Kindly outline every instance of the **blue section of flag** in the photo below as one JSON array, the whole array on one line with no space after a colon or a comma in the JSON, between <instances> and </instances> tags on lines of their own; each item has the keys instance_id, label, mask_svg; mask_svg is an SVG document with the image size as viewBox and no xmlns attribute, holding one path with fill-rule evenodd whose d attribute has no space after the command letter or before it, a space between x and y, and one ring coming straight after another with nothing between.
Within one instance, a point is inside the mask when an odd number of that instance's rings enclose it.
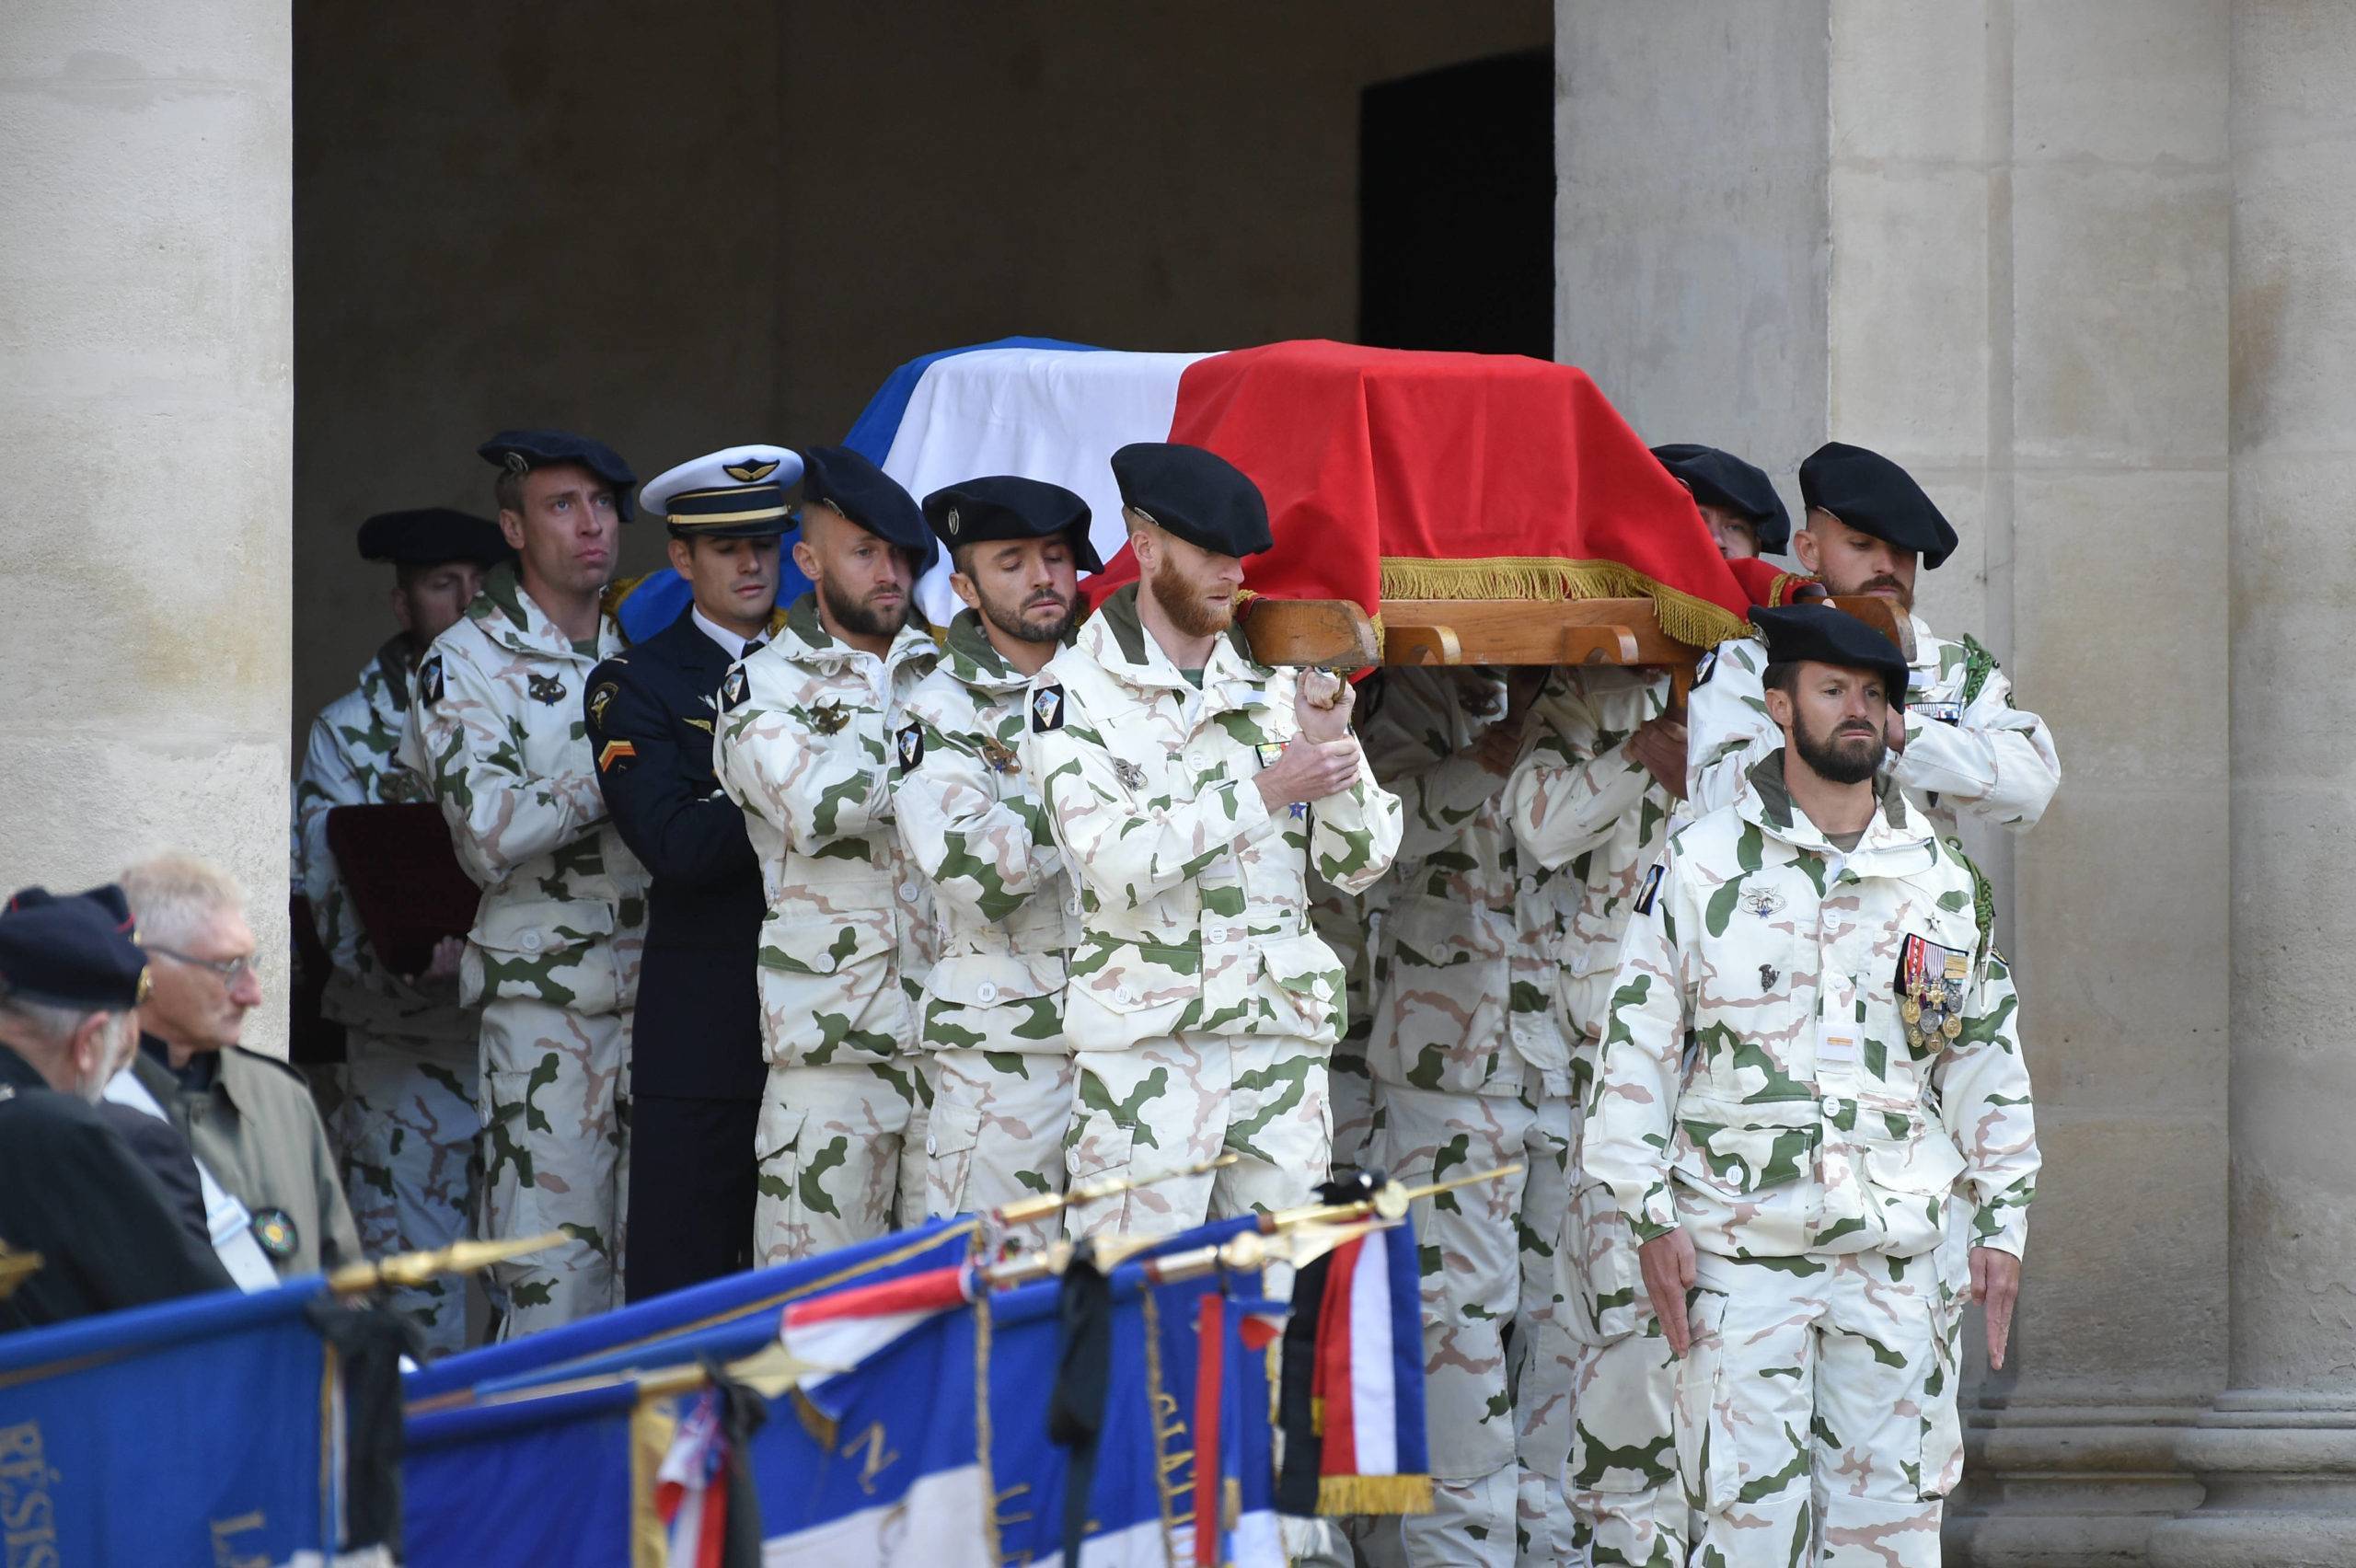
<instances>
[{"instance_id":1,"label":"blue section of flag","mask_svg":"<svg viewBox=\"0 0 2356 1568\"><path fill-rule=\"evenodd\" d=\"M538 1568L605 1568L629 1562L632 1492L629 1421L638 1398L634 1383L419 1417L407 1423L404 1470L406 1559L410 1568L476 1568L488 1563L530 1563Z\"/></svg>"},{"instance_id":2,"label":"blue section of flag","mask_svg":"<svg viewBox=\"0 0 2356 1568\"><path fill-rule=\"evenodd\" d=\"M858 417L842 443L881 466L889 451L909 400L927 368L939 360L982 350L1036 349L1094 352L1093 346L1039 337L1018 336L929 353L896 367ZM689 587L675 570L666 567L650 575L626 597L618 615L625 637L634 643L657 634L685 612L692 600ZM811 583L791 559L792 534L787 535L780 550L778 605L788 605L810 589Z\"/></svg>"},{"instance_id":3,"label":"blue section of flag","mask_svg":"<svg viewBox=\"0 0 2356 1568\"><path fill-rule=\"evenodd\" d=\"M170 1301L0 1337L0 1525L9 1561L91 1568L121 1563L283 1562L305 1551L333 1556L338 1485L324 1429L327 1349L304 1315L325 1284L317 1275L252 1296L229 1293Z\"/></svg>"},{"instance_id":4,"label":"blue section of flag","mask_svg":"<svg viewBox=\"0 0 2356 1568\"><path fill-rule=\"evenodd\" d=\"M837 1275L869 1284L953 1262L964 1255L969 1231L956 1220L933 1220L917 1228L847 1247L816 1258L733 1275L518 1340L446 1357L405 1378L403 1396L410 1404L486 1385L507 1387L619 1366L669 1365L694 1357L695 1350L664 1343L756 1318L750 1349L776 1334L777 1314L789 1297L797 1297ZM886 1265L876 1262L901 1252L908 1254Z\"/></svg>"},{"instance_id":5,"label":"blue section of flag","mask_svg":"<svg viewBox=\"0 0 2356 1568\"><path fill-rule=\"evenodd\" d=\"M1392 1350L1394 1417L1397 1429L1397 1473L1412 1475L1428 1473L1429 1469L1421 1321L1420 1267L1413 1224L1403 1221L1379 1233L1388 1271L1392 1313Z\"/></svg>"}]
</instances>

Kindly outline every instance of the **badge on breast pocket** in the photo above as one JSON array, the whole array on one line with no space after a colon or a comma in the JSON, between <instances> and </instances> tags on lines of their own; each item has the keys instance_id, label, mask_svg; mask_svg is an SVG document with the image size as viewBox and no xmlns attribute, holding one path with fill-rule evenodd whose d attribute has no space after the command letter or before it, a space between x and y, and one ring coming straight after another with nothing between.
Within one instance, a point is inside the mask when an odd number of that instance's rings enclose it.
<instances>
[{"instance_id":1,"label":"badge on breast pocket","mask_svg":"<svg viewBox=\"0 0 2356 1568\"><path fill-rule=\"evenodd\" d=\"M1915 1051L1934 1050L1958 1038L1970 959L1969 952L1936 944L1919 935L1910 934L1903 939L1895 984L1908 1045Z\"/></svg>"},{"instance_id":2,"label":"badge on breast pocket","mask_svg":"<svg viewBox=\"0 0 2356 1568\"><path fill-rule=\"evenodd\" d=\"M742 665L731 667L724 678L721 692L721 700L723 710L732 710L744 702L748 695L748 681Z\"/></svg>"},{"instance_id":3,"label":"badge on breast pocket","mask_svg":"<svg viewBox=\"0 0 2356 1568\"><path fill-rule=\"evenodd\" d=\"M920 723L911 723L900 731L897 736L897 748L901 770L904 776L913 772L921 763L924 752L924 742L922 727Z\"/></svg>"},{"instance_id":4,"label":"badge on breast pocket","mask_svg":"<svg viewBox=\"0 0 2356 1568\"><path fill-rule=\"evenodd\" d=\"M1064 694L1060 686L1050 685L1040 687L1032 694L1029 703L1031 730L1034 732L1045 732L1060 730L1064 721Z\"/></svg>"},{"instance_id":5,"label":"badge on breast pocket","mask_svg":"<svg viewBox=\"0 0 2356 1568\"><path fill-rule=\"evenodd\" d=\"M561 680L550 675L535 674L527 676L527 690L533 698L546 705L554 706L563 700L565 688Z\"/></svg>"}]
</instances>

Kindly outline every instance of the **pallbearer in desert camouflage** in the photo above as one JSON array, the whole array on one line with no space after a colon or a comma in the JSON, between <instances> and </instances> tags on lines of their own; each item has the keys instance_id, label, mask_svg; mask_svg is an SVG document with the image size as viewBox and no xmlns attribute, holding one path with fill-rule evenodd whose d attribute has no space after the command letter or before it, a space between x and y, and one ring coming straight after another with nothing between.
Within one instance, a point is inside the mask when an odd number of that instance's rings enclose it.
<instances>
[{"instance_id":1,"label":"pallbearer in desert camouflage","mask_svg":"<svg viewBox=\"0 0 2356 1568\"><path fill-rule=\"evenodd\" d=\"M1641 1277L1671 1349L1680 1354L1677 1443L1680 1472L1698 1521L1691 1561L1743 1568L1790 1563L1935 1565L1944 1498L1961 1472L1955 1379L1958 1321L1967 1297L1984 1300L1992 1363L2002 1366L2038 1156L2009 977L1988 944L1989 898L1974 870L1877 769L1888 720L1883 691L1902 688L1906 664L1888 640L1834 609L1755 610L1768 639L1767 702L1788 744L1752 769L1735 802L1680 828L1640 889L1615 980L1585 1163L1642 1239ZM1941 1249L1958 1186L1969 1196L1975 1241L1961 1269Z\"/></svg>"},{"instance_id":2,"label":"pallbearer in desert camouflage","mask_svg":"<svg viewBox=\"0 0 2356 1568\"><path fill-rule=\"evenodd\" d=\"M357 687L323 709L312 726L294 799L299 882L331 963L321 1009L347 1031L347 1100L341 1117L343 1179L362 1247L370 1257L438 1249L468 1234L473 1198L480 1016L458 1004L456 942L422 976L391 974L363 930L328 842L327 814L339 806L403 804L430 800L426 780L397 760L421 657L474 601L486 569L513 556L495 524L455 511L432 509L379 514L365 521L358 537L362 557L397 568L391 604L401 628L362 671ZM429 1351L439 1355L464 1347L466 1328L462 1292L454 1281L436 1279L392 1292L393 1304L418 1325Z\"/></svg>"},{"instance_id":3,"label":"pallbearer in desert camouflage","mask_svg":"<svg viewBox=\"0 0 2356 1568\"><path fill-rule=\"evenodd\" d=\"M942 945L923 992L920 1027L936 1093L927 1133L927 1210L935 1216L979 1211L1063 1188L1063 1140L1072 1114L1074 1070L1062 1020L1063 986L1079 924L1079 901L1048 828L1038 790L1019 762L1031 678L1068 639L1080 613L1076 574L1103 569L1087 534L1091 512L1077 493L1042 481L999 475L945 488L925 498L924 514L955 567L950 584L966 606L950 624L941 662L910 697L895 740L896 817L907 853L933 888Z\"/></svg>"},{"instance_id":4,"label":"pallbearer in desert camouflage","mask_svg":"<svg viewBox=\"0 0 2356 1568\"><path fill-rule=\"evenodd\" d=\"M1081 886L1082 928L1065 999L1067 1029L1078 1056L1078 1107L1066 1150L1069 1179L1155 1179L1231 1148L1241 1159L1216 1174L1168 1180L1070 1211L1073 1233L1174 1230L1218 1216L1302 1203L1325 1172L1329 1149L1325 1059L1340 1026L1345 981L1338 959L1308 925L1306 869L1352 894L1382 877L1399 840L1398 801L1375 783L1348 726L1351 695L1337 679L1258 665L1232 618L1242 558L1270 546L1265 503L1250 479L1207 450L1174 444L1138 444L1113 456L1142 581L1114 592L1033 684L1022 762L1044 793L1053 831Z\"/></svg>"},{"instance_id":5,"label":"pallbearer in desert camouflage","mask_svg":"<svg viewBox=\"0 0 2356 1568\"><path fill-rule=\"evenodd\" d=\"M764 1263L798 1260L910 1223L923 1216L925 1123L931 1092L918 1048L917 998L936 951L932 894L897 833L890 781L905 704L936 662L934 642L911 618L913 581L935 556L935 541L909 495L858 453L823 445L804 452L804 515L793 559L815 586L789 608L783 628L768 645L729 670L722 686L714 766L722 790L743 808L768 899L756 959L768 1074L756 1134L756 1259Z\"/></svg>"},{"instance_id":6,"label":"pallbearer in desert camouflage","mask_svg":"<svg viewBox=\"0 0 2356 1568\"><path fill-rule=\"evenodd\" d=\"M1669 686L1664 674L1600 668L1561 672L1553 677L1532 713L1530 739L1507 788L1508 816L1522 863L1531 875L1546 874L1564 911L1555 949L1557 1004L1573 1037L1573 1195L1559 1239L1568 1295L1559 1322L1572 1348L1564 1482L1572 1525L1565 1559L1579 1564L1680 1563L1684 1504L1676 1483L1671 1431L1674 1361L1640 1294L1625 1284L1634 1274L1634 1243L1616 1208L1579 1180L1576 1150L1591 1091L1622 933L1643 877L1658 855L1676 798L1683 792L1685 744L1681 723L1666 712Z\"/></svg>"},{"instance_id":7,"label":"pallbearer in desert camouflage","mask_svg":"<svg viewBox=\"0 0 2356 1568\"><path fill-rule=\"evenodd\" d=\"M1381 941L1382 983L1368 1053L1376 1105L1373 1164L1411 1183L1513 1162L1523 1174L1418 1204L1435 1511L1391 1526L1405 1562L1559 1562L1570 1539L1558 1451L1547 1458L1549 1418L1567 1428L1569 1356L1555 1322L1571 1113L1568 1041L1554 998L1554 914L1544 890L1522 876L1502 799L1543 672L1391 670L1362 729L1374 772L1403 801L1403 843L1390 880ZM1365 1542L1370 1558L1388 1562L1393 1551L1379 1531Z\"/></svg>"},{"instance_id":8,"label":"pallbearer in desert camouflage","mask_svg":"<svg viewBox=\"0 0 2356 1568\"><path fill-rule=\"evenodd\" d=\"M1836 442L1819 449L1802 464L1798 478L1808 513L1794 549L1833 595L1880 596L1911 620L1915 647L1901 713L1893 706L1890 771L1941 838L1955 839L1960 815L2018 833L2035 825L2060 785L2060 765L2051 732L2041 717L2015 707L2010 682L1977 640L1940 638L1912 610L1917 569L1937 569L1958 547L1954 528L1905 470L1879 454ZM1725 642L1704 664L1690 700L1690 814L1700 814L1731 801L1752 767L1782 740L1767 713L1761 680L1767 651L1756 639Z\"/></svg>"},{"instance_id":9,"label":"pallbearer in desert camouflage","mask_svg":"<svg viewBox=\"0 0 2356 1568\"><path fill-rule=\"evenodd\" d=\"M421 667L402 756L431 783L464 867L484 891L460 968L463 1002L482 1007L480 1105L485 1164L479 1233L489 1240L564 1229L572 1244L493 1267L509 1302L502 1333L512 1337L606 1310L618 1303L627 1149L629 1024L643 939L646 873L607 820L581 715L586 676L622 645L618 630L599 608L636 480L620 458L601 444L559 432L504 432L479 449L496 467L501 528L521 562L493 569L465 617L442 635Z\"/></svg>"}]
</instances>

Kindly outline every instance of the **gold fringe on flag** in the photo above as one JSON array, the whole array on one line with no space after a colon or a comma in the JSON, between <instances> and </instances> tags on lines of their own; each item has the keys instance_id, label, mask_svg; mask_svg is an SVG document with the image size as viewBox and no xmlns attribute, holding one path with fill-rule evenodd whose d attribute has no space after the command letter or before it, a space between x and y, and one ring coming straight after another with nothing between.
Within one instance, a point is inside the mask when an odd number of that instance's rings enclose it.
<instances>
[{"instance_id":1,"label":"gold fringe on flag","mask_svg":"<svg viewBox=\"0 0 2356 1568\"><path fill-rule=\"evenodd\" d=\"M1661 628L1668 636L1699 648L1709 648L1729 639L1751 635L1747 619L1710 601L1668 586L1619 561L1573 561L1558 558L1506 557L1451 559L1385 557L1380 562L1379 592L1382 599L1522 599L1645 597L1654 602Z\"/></svg>"},{"instance_id":2,"label":"gold fringe on flag","mask_svg":"<svg viewBox=\"0 0 2356 1568\"><path fill-rule=\"evenodd\" d=\"M1320 1478L1318 1509L1321 1516L1428 1514L1433 1508L1433 1480L1429 1474L1375 1474L1371 1475L1330 1475Z\"/></svg>"}]
</instances>

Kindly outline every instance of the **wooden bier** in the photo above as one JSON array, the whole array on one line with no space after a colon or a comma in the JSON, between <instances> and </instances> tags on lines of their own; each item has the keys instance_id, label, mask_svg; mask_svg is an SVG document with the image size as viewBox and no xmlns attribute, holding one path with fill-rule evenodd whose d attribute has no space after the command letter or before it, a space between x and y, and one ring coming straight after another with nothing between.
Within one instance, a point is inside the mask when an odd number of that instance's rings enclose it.
<instances>
[{"instance_id":1,"label":"wooden bier","mask_svg":"<svg viewBox=\"0 0 2356 1568\"><path fill-rule=\"evenodd\" d=\"M1639 597L1605 599L1392 600L1382 606L1383 636L1378 640L1369 617L1352 601L1252 599L1243 609L1245 632L1255 656L1262 663L1353 671L1377 665L1580 665L1658 666L1669 669L1675 696L1681 703L1703 650L1663 632L1652 600ZM1911 622L1878 597L1844 597L1831 602L1892 638L1910 660L1913 655Z\"/></svg>"}]
</instances>

